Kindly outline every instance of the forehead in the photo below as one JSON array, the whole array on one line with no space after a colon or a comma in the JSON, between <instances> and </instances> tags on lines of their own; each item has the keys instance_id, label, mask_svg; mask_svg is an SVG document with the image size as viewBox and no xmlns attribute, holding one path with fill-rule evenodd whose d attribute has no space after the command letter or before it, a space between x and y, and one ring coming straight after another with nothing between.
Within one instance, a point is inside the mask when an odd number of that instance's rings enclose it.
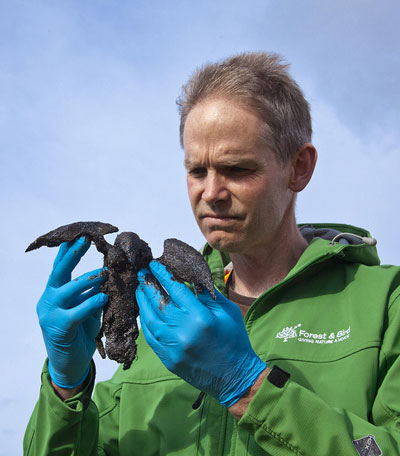
<instances>
[{"instance_id":1,"label":"forehead","mask_svg":"<svg viewBox=\"0 0 400 456\"><path fill-rule=\"evenodd\" d=\"M236 101L223 98L211 98L199 103L192 108L188 115L185 125L183 138L184 148L198 142L204 143L206 141L211 143L217 141L254 143L259 141L261 127L262 121L258 114Z\"/></svg>"},{"instance_id":2,"label":"forehead","mask_svg":"<svg viewBox=\"0 0 400 456\"><path fill-rule=\"evenodd\" d=\"M238 102L221 98L212 98L197 104L190 112L186 121L183 138L183 143L185 154L185 163L209 161L215 162L228 160L236 162L250 159L255 161L270 159L273 154L262 139L260 134L263 123L258 114Z\"/></svg>"}]
</instances>

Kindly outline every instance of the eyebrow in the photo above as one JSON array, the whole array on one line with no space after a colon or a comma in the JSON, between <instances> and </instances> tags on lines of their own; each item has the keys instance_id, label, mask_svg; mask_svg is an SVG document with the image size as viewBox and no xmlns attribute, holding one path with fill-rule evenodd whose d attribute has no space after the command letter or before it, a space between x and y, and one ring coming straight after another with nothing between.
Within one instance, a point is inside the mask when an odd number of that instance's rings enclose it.
<instances>
[{"instance_id":1,"label":"eyebrow","mask_svg":"<svg viewBox=\"0 0 400 456\"><path fill-rule=\"evenodd\" d=\"M219 163L215 163L216 167L242 166L248 165L246 166L254 165L257 161L252 158L232 156L233 157L226 157ZM206 163L199 162L184 158L184 166L187 170L187 168L198 167L203 167L208 165Z\"/></svg>"}]
</instances>

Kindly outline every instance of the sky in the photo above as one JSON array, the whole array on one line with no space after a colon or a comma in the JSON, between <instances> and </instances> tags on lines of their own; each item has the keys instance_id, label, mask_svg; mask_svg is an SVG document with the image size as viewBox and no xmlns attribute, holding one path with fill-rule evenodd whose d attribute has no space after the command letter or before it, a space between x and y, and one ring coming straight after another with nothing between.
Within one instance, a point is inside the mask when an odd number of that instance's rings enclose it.
<instances>
[{"instance_id":1,"label":"sky","mask_svg":"<svg viewBox=\"0 0 400 456\"><path fill-rule=\"evenodd\" d=\"M21 454L22 436L39 392L41 367L46 356L35 308L50 273L56 250L44 248L25 255L26 246L41 234L61 225L81 220L99 220L117 225L121 231L135 231L150 244L155 256L161 255L164 238L177 237L198 248L205 242L194 221L186 193L183 157L178 135L179 120L175 102L185 81L199 65L245 51L277 51L291 67L291 74L299 83L312 107L314 142L320 156L312 183L298 196L297 217L299 223L334 222L366 227L377 240L382 264L399 264L398 229L399 224L398 179L400 164L399 118L400 100L399 5L398 1L338 0L334 2L275 0L222 1L145 0L0 1L0 208L2 217L0 237L2 306L1 356L3 361L0 400L0 455ZM92 248L75 271L77 275L102 265L101 256ZM110 378L117 364L97 358L98 380Z\"/></svg>"}]
</instances>

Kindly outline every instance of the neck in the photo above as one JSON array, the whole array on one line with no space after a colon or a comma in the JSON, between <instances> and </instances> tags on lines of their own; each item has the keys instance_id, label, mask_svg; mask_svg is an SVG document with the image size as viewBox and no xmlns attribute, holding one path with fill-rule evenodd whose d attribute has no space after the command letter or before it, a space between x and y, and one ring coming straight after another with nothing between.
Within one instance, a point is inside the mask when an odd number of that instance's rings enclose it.
<instances>
[{"instance_id":1,"label":"neck","mask_svg":"<svg viewBox=\"0 0 400 456\"><path fill-rule=\"evenodd\" d=\"M286 226L286 230L278 229L279 234L265 247L249 253L231 253L231 258L233 266L232 287L235 292L242 295L256 298L262 293L283 280L296 263L308 245L304 238L303 238L295 222L289 226Z\"/></svg>"}]
</instances>

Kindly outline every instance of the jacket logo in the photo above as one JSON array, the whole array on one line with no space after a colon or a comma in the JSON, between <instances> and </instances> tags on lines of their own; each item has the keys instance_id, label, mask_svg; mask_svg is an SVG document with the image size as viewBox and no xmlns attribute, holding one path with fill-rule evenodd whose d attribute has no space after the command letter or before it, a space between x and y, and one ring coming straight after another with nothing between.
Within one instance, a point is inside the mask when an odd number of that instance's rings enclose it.
<instances>
[{"instance_id":1,"label":"jacket logo","mask_svg":"<svg viewBox=\"0 0 400 456\"><path fill-rule=\"evenodd\" d=\"M352 442L357 451L360 456L379 456L383 454L375 439L374 435L369 435L367 436Z\"/></svg>"},{"instance_id":2,"label":"jacket logo","mask_svg":"<svg viewBox=\"0 0 400 456\"><path fill-rule=\"evenodd\" d=\"M284 339L283 342L288 342L286 341L290 338L298 338L296 330L299 327L301 327L301 324L299 324L295 326L286 326L288 327L282 329L276 336L276 338L280 338Z\"/></svg>"},{"instance_id":3,"label":"jacket logo","mask_svg":"<svg viewBox=\"0 0 400 456\"><path fill-rule=\"evenodd\" d=\"M297 342L303 342L315 344L332 344L342 342L350 338L351 332L351 327L346 328L331 332L326 332L320 333L304 329L296 330L303 325L300 323L296 325L284 327L283 329L276 334L275 338L279 339L283 339L283 342L286 342L290 339L297 339Z\"/></svg>"}]
</instances>

